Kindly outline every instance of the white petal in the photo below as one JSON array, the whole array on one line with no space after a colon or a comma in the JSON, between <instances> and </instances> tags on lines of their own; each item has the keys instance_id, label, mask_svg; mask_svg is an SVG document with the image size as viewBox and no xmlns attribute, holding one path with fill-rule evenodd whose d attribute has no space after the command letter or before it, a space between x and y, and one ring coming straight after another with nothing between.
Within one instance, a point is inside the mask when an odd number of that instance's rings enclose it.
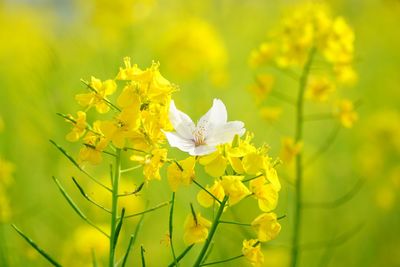
<instances>
[{"instance_id":1,"label":"white petal","mask_svg":"<svg viewBox=\"0 0 400 267\"><path fill-rule=\"evenodd\" d=\"M188 139L192 139L193 135L192 134L194 130L195 126L193 122L190 117L186 114L177 109L173 100L170 102L169 117L171 123L178 134L183 137Z\"/></svg>"},{"instance_id":2,"label":"white petal","mask_svg":"<svg viewBox=\"0 0 400 267\"><path fill-rule=\"evenodd\" d=\"M217 125L225 124L227 121L227 111L225 106L222 101L218 99L214 99L213 104L213 105L207 113L203 116L202 116L198 122L197 127L201 127L202 128L207 132L210 127L214 127Z\"/></svg>"},{"instance_id":3,"label":"white petal","mask_svg":"<svg viewBox=\"0 0 400 267\"><path fill-rule=\"evenodd\" d=\"M216 151L216 147L214 146L205 145L201 145L201 146L194 147L194 149L188 153L193 156L200 156L209 154L215 151Z\"/></svg>"},{"instance_id":4,"label":"white petal","mask_svg":"<svg viewBox=\"0 0 400 267\"><path fill-rule=\"evenodd\" d=\"M171 147L175 147L185 152L190 152L194 150L195 145L193 141L189 139L187 139L181 136L177 133L173 132L164 132L165 135Z\"/></svg>"},{"instance_id":5,"label":"white petal","mask_svg":"<svg viewBox=\"0 0 400 267\"><path fill-rule=\"evenodd\" d=\"M232 141L235 135L237 135L242 136L245 132L244 123L240 121L232 121L222 125L218 126L214 128L210 134L210 136L205 140L208 145L212 146L216 146L216 145L228 143Z\"/></svg>"}]
</instances>

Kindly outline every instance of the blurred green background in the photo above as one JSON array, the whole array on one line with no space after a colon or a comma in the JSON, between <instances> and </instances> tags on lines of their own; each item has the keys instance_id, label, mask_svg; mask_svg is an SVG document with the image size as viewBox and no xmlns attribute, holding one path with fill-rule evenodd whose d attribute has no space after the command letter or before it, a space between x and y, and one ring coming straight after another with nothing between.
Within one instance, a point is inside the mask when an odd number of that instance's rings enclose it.
<instances>
[{"instance_id":1,"label":"blurred green background","mask_svg":"<svg viewBox=\"0 0 400 267\"><path fill-rule=\"evenodd\" d=\"M244 121L248 130L254 132L256 144L268 143L271 147L271 155L278 156L282 137L293 135L293 120L287 119L271 124L263 120L252 96L247 89L253 80L254 72L248 65L249 53L265 39L267 32L277 25L283 11L301 1L219 0L177 1L155 0L88 0L84 1L2 0L0 7L0 179L12 178L0 191L1 232L0 237L0 266L49 266L46 262L10 228L10 223L15 223L44 248L67 266L90 266L90 247L95 247L99 257L106 254L108 245L102 245L102 237L88 229L62 198L50 176L57 176L86 213L101 224L108 224L106 220L80 196L69 177L75 174L95 198L103 198L101 190L85 179L47 140L54 139L76 155L79 146L64 141L69 127L55 112L73 113L79 108L73 96L85 89L79 78L89 79L91 75L104 79L115 77L124 56L129 56L143 68L149 66L153 60L161 62L161 74L181 88L174 96L179 107L196 119L207 110L216 96L226 103L230 119ZM302 233L303 251L301 255L301 266L400 266L400 123L400 36L397 31L400 24L400 0L327 1L333 14L344 16L356 34L355 53L359 81L349 94L363 103L358 109L359 120L352 129L343 129L325 155L306 172L304 201L331 201L350 192L361 179L364 183L349 201L336 208L305 209ZM170 262L170 252L165 240L168 227L166 207L145 217L144 226L136 244L145 244L149 266L164 266ZM283 186L277 213L288 215L282 222L282 232L278 238L264 246L266 266L287 266L291 232L291 203L294 188L282 178ZM211 259L221 259L240 254L241 244L246 232L235 226L222 227ZM126 201L131 212L143 210L147 198L151 206L170 199L170 190L165 179L146 187L141 197L133 197ZM313 122L305 126L305 146L316 147L325 140L333 122ZM192 187L178 195L176 223L183 222L188 210L187 202L198 190ZM236 215L251 220L256 213L248 209L245 202L236 208ZM122 177L130 188L139 181L138 174ZM185 247L181 239L182 231L178 226L175 242L178 252ZM126 243L137 221L131 220L124 233ZM138 266L140 260L135 246L130 266ZM245 266L245 261L238 260L225 266ZM182 265L189 264L196 254L192 253ZM290 118L292 110L287 109L284 118ZM106 178L108 172L96 171Z\"/></svg>"}]
</instances>

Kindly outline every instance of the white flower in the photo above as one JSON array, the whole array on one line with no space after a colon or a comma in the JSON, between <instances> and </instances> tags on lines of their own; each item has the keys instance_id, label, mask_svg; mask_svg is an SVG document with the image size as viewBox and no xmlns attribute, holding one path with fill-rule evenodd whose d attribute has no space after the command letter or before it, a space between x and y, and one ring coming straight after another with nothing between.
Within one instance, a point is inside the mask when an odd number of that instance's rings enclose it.
<instances>
[{"instance_id":1,"label":"white flower","mask_svg":"<svg viewBox=\"0 0 400 267\"><path fill-rule=\"evenodd\" d=\"M226 108L222 101L218 99L214 99L212 107L205 115L201 117L196 126L189 116L177 109L173 100L171 101L169 113L169 118L176 132L164 132L171 147L176 147L181 150L188 153L193 156L210 154L215 151L217 145L228 143L232 141L235 135L242 136L245 131L243 122L239 121L235 121L227 122L227 113Z\"/></svg>"}]
</instances>

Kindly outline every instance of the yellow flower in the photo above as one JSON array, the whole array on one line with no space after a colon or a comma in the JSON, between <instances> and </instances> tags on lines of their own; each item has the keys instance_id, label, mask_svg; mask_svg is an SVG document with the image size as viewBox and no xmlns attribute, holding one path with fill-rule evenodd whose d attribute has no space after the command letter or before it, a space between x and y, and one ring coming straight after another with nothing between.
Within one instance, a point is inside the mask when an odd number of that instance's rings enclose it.
<instances>
[{"instance_id":1,"label":"yellow flower","mask_svg":"<svg viewBox=\"0 0 400 267\"><path fill-rule=\"evenodd\" d=\"M264 156L257 152L251 152L244 156L242 161L245 172L248 174L254 175L258 173L263 169L265 161Z\"/></svg>"},{"instance_id":2,"label":"yellow flower","mask_svg":"<svg viewBox=\"0 0 400 267\"><path fill-rule=\"evenodd\" d=\"M174 163L168 166L167 171L167 175L169 184L172 190L172 191L176 192L181 185L189 185L195 177L195 173L194 169L196 161L194 157L188 157L187 159L179 161L178 164Z\"/></svg>"},{"instance_id":3,"label":"yellow flower","mask_svg":"<svg viewBox=\"0 0 400 267\"><path fill-rule=\"evenodd\" d=\"M136 85L132 84L127 84L129 85L126 85L121 93L117 99L117 104L122 108L126 108L132 106L137 108L140 107L140 98L137 91Z\"/></svg>"},{"instance_id":4,"label":"yellow flower","mask_svg":"<svg viewBox=\"0 0 400 267\"><path fill-rule=\"evenodd\" d=\"M225 172L228 162L226 158L221 154L221 147L218 147L220 148L216 151L210 154L205 156L201 156L199 159L200 164L205 166L205 170L210 176L214 177L218 177L222 176Z\"/></svg>"},{"instance_id":5,"label":"yellow flower","mask_svg":"<svg viewBox=\"0 0 400 267\"><path fill-rule=\"evenodd\" d=\"M352 30L347 23L342 17L337 17L333 22L330 33L323 48L324 55L329 62L336 63L349 63L353 60L354 44L355 39L354 34Z\"/></svg>"},{"instance_id":6,"label":"yellow flower","mask_svg":"<svg viewBox=\"0 0 400 267\"><path fill-rule=\"evenodd\" d=\"M291 163L295 156L299 154L303 146L302 142L299 142L295 143L294 139L289 137L287 137L282 139L282 146L280 154L280 156L284 163L289 164Z\"/></svg>"},{"instance_id":7,"label":"yellow flower","mask_svg":"<svg viewBox=\"0 0 400 267\"><path fill-rule=\"evenodd\" d=\"M356 83L358 78L357 75L357 74L353 67L349 64L336 64L334 67L334 72L336 76L337 81L342 84L351 86L355 84Z\"/></svg>"},{"instance_id":8,"label":"yellow flower","mask_svg":"<svg viewBox=\"0 0 400 267\"><path fill-rule=\"evenodd\" d=\"M276 122L279 118L281 116L282 112L283 111L281 107L262 107L260 110L260 114L263 119L270 123Z\"/></svg>"},{"instance_id":9,"label":"yellow flower","mask_svg":"<svg viewBox=\"0 0 400 267\"><path fill-rule=\"evenodd\" d=\"M82 111L78 111L77 113L77 117L76 119L71 116L67 116L72 120L68 120L73 124L73 127L70 132L66 135L66 139L71 142L75 142L79 140L85 133L87 125L86 124L86 113Z\"/></svg>"},{"instance_id":10,"label":"yellow flower","mask_svg":"<svg viewBox=\"0 0 400 267\"><path fill-rule=\"evenodd\" d=\"M310 80L307 86L307 88L306 97L314 101L320 102L324 102L328 100L330 94L335 91L335 86L333 82L329 80L326 76L320 76L316 77L310 77Z\"/></svg>"},{"instance_id":11,"label":"yellow flower","mask_svg":"<svg viewBox=\"0 0 400 267\"><path fill-rule=\"evenodd\" d=\"M114 80L107 80L103 82L100 80L92 76L90 81L89 86L92 91L88 93L83 94L79 94L75 97L79 104L85 107L91 107L95 106L97 111L100 113L107 113L110 109L106 101L108 96L114 93L117 86Z\"/></svg>"},{"instance_id":12,"label":"yellow flower","mask_svg":"<svg viewBox=\"0 0 400 267\"><path fill-rule=\"evenodd\" d=\"M215 202L215 199L211 196L205 191L201 189L197 195L197 199L200 205L204 207L208 207L212 206ZM221 184L221 182L216 180L212 186L210 188L207 184L206 188L209 192L215 196L218 200L222 201L225 195L223 187Z\"/></svg>"},{"instance_id":13,"label":"yellow flower","mask_svg":"<svg viewBox=\"0 0 400 267\"><path fill-rule=\"evenodd\" d=\"M193 214L189 214L186 219L184 225L184 241L186 245L188 245L196 243L201 243L205 241L208 235L209 229L211 225L210 221L202 217L200 213L197 213L195 218Z\"/></svg>"},{"instance_id":14,"label":"yellow flower","mask_svg":"<svg viewBox=\"0 0 400 267\"><path fill-rule=\"evenodd\" d=\"M135 137L137 135L135 131L138 129L139 125L140 112L139 107L135 106L131 106L122 110L120 114L112 121L103 121L100 126L102 131L107 139L111 140L114 146L121 149L125 147L126 143L126 139Z\"/></svg>"},{"instance_id":15,"label":"yellow flower","mask_svg":"<svg viewBox=\"0 0 400 267\"><path fill-rule=\"evenodd\" d=\"M261 245L260 247L259 241L252 239L250 240L244 240L243 243L242 252L244 256L252 265L252 266L261 267L264 262L264 256L261 250Z\"/></svg>"},{"instance_id":16,"label":"yellow flower","mask_svg":"<svg viewBox=\"0 0 400 267\"><path fill-rule=\"evenodd\" d=\"M252 145L251 146L250 142L253 137L253 135L247 132L245 137L244 140L240 139L239 136L236 136L233 141L232 144L226 144L225 147L225 152L230 164L234 171L238 174L243 174L246 172L243 163L243 157L250 153L256 152L256 148Z\"/></svg>"},{"instance_id":17,"label":"yellow flower","mask_svg":"<svg viewBox=\"0 0 400 267\"><path fill-rule=\"evenodd\" d=\"M165 31L166 35L162 36L159 48L160 53L166 63L166 68L172 73L179 76L182 79L186 78L191 79L201 74L206 70L215 85L219 86L224 85L225 77L225 72L227 60L227 52L222 38L213 25L202 19L193 17L194 18L187 18L183 21L178 21L171 26L169 30Z\"/></svg>"},{"instance_id":18,"label":"yellow flower","mask_svg":"<svg viewBox=\"0 0 400 267\"><path fill-rule=\"evenodd\" d=\"M0 159L0 187L4 187L8 186L12 183L13 179L12 176L14 172L15 168L15 165L12 163L8 161L1 158Z\"/></svg>"},{"instance_id":19,"label":"yellow flower","mask_svg":"<svg viewBox=\"0 0 400 267\"><path fill-rule=\"evenodd\" d=\"M272 75L266 74L261 74L256 76L255 80L255 84L254 84L249 87L249 91L253 94L257 102L257 103L261 103L269 94L272 90L272 89L274 82L274 78Z\"/></svg>"},{"instance_id":20,"label":"yellow flower","mask_svg":"<svg viewBox=\"0 0 400 267\"><path fill-rule=\"evenodd\" d=\"M257 232L258 240L262 242L266 242L276 238L276 236L280 233L281 227L277 220L277 217L275 213L264 213L255 218L251 224L255 231Z\"/></svg>"},{"instance_id":21,"label":"yellow flower","mask_svg":"<svg viewBox=\"0 0 400 267\"><path fill-rule=\"evenodd\" d=\"M10 219L11 215L11 213L10 204L5 192L4 193L1 186L0 189L0 223L4 223L6 222Z\"/></svg>"},{"instance_id":22,"label":"yellow flower","mask_svg":"<svg viewBox=\"0 0 400 267\"><path fill-rule=\"evenodd\" d=\"M344 99L338 103L335 111L334 112L337 117L342 125L347 128L351 128L358 118L358 116L355 110L354 111L354 106L352 102L350 100Z\"/></svg>"},{"instance_id":23,"label":"yellow flower","mask_svg":"<svg viewBox=\"0 0 400 267\"><path fill-rule=\"evenodd\" d=\"M146 160L144 163L144 167L143 172L146 181L154 180L154 179L158 180L162 180L159 171L160 169L163 165L167 157L167 150L165 149L153 149L152 152L151 158Z\"/></svg>"},{"instance_id":24,"label":"yellow flower","mask_svg":"<svg viewBox=\"0 0 400 267\"><path fill-rule=\"evenodd\" d=\"M275 189L272 183L266 183L266 179L263 175L259 177L250 181L250 185L249 185L251 192L253 192L254 196L258 201L259 208L263 211L265 212L269 212L275 209L277 205L278 201L278 193Z\"/></svg>"},{"instance_id":25,"label":"yellow flower","mask_svg":"<svg viewBox=\"0 0 400 267\"><path fill-rule=\"evenodd\" d=\"M84 164L88 162L94 165L101 163L102 159L102 152L108 144L108 140L104 138L102 134L100 129L101 121L95 121L93 125L93 132L89 132L83 139L84 143L84 147L80 150L78 158L79 164Z\"/></svg>"},{"instance_id":26,"label":"yellow flower","mask_svg":"<svg viewBox=\"0 0 400 267\"><path fill-rule=\"evenodd\" d=\"M224 190L225 194L229 196L229 205L233 205L237 203L245 197L249 195L250 193L249 189L242 183L242 178L243 180L244 176L223 176L221 182L221 184Z\"/></svg>"},{"instance_id":27,"label":"yellow flower","mask_svg":"<svg viewBox=\"0 0 400 267\"><path fill-rule=\"evenodd\" d=\"M268 62L274 57L276 48L275 48L274 44L265 42L260 45L258 49L252 51L250 55L249 61L249 65L253 67L257 67L264 64Z\"/></svg>"}]
</instances>

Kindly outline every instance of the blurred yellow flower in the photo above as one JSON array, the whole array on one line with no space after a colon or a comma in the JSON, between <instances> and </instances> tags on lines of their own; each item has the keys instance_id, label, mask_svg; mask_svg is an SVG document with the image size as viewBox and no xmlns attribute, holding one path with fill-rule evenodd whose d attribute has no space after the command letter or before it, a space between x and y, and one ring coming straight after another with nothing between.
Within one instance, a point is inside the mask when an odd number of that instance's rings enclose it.
<instances>
[{"instance_id":1,"label":"blurred yellow flower","mask_svg":"<svg viewBox=\"0 0 400 267\"><path fill-rule=\"evenodd\" d=\"M278 234L280 233L281 227L281 226L277 220L277 217L275 213L263 213L254 219L252 223L251 222L252 226L257 233L257 237L259 241L264 242L266 242L275 239Z\"/></svg>"},{"instance_id":2,"label":"blurred yellow flower","mask_svg":"<svg viewBox=\"0 0 400 267\"><path fill-rule=\"evenodd\" d=\"M295 143L294 139L290 137L286 137L282 139L282 145L280 154L280 158L282 159L284 163L289 164L293 161L294 157L300 152L303 146L303 143L301 142Z\"/></svg>"},{"instance_id":3,"label":"blurred yellow flower","mask_svg":"<svg viewBox=\"0 0 400 267\"><path fill-rule=\"evenodd\" d=\"M255 77L255 84L253 84L249 86L249 90L254 96L258 104L262 102L269 94L272 90L273 85L275 80L273 76L268 74L260 74Z\"/></svg>"},{"instance_id":4,"label":"blurred yellow flower","mask_svg":"<svg viewBox=\"0 0 400 267\"><path fill-rule=\"evenodd\" d=\"M113 94L117 86L114 80L107 80L103 82L100 80L92 76L88 87L92 91L88 93L79 94L75 97L78 103L84 107L88 107L89 108L94 106L99 113L107 113L110 109L110 108L107 102L107 96Z\"/></svg>"},{"instance_id":5,"label":"blurred yellow flower","mask_svg":"<svg viewBox=\"0 0 400 267\"><path fill-rule=\"evenodd\" d=\"M9 201L7 197L6 192L4 192L2 187L0 183L0 223L3 223L8 222L11 216L11 210Z\"/></svg>"},{"instance_id":6,"label":"blurred yellow flower","mask_svg":"<svg viewBox=\"0 0 400 267\"><path fill-rule=\"evenodd\" d=\"M4 187L4 188L8 186L12 183L13 179L13 174L15 170L15 165L9 161L6 160L0 157L0 187Z\"/></svg>"},{"instance_id":7,"label":"blurred yellow flower","mask_svg":"<svg viewBox=\"0 0 400 267\"><path fill-rule=\"evenodd\" d=\"M85 133L87 125L86 120L86 113L82 111L78 111L77 113L77 117L76 119L70 115L67 117L71 118L68 121L72 123L73 127L70 132L66 135L66 139L71 142L75 142L79 140Z\"/></svg>"},{"instance_id":8,"label":"blurred yellow flower","mask_svg":"<svg viewBox=\"0 0 400 267\"><path fill-rule=\"evenodd\" d=\"M176 192L181 185L189 185L195 177L195 172L194 170L196 161L195 157L189 157L185 159L178 162L178 164L174 163L172 163L168 166L167 171L167 175L168 181L172 191Z\"/></svg>"},{"instance_id":9,"label":"blurred yellow flower","mask_svg":"<svg viewBox=\"0 0 400 267\"><path fill-rule=\"evenodd\" d=\"M338 102L336 106L334 112L337 117L342 125L342 126L347 128L351 128L357 120L358 116L354 108L353 102L350 101L350 100L344 99Z\"/></svg>"},{"instance_id":10,"label":"blurred yellow flower","mask_svg":"<svg viewBox=\"0 0 400 267\"><path fill-rule=\"evenodd\" d=\"M251 194L248 188L242 183L242 178L243 180L244 176L222 176L221 184L224 190L225 194L229 196L229 200L228 200L230 205L233 205L237 203L245 197Z\"/></svg>"},{"instance_id":11,"label":"blurred yellow flower","mask_svg":"<svg viewBox=\"0 0 400 267\"><path fill-rule=\"evenodd\" d=\"M270 123L276 122L280 117L283 111L281 107L273 107L269 106L271 107L262 107L259 112L262 118L266 121Z\"/></svg>"},{"instance_id":12,"label":"blurred yellow flower","mask_svg":"<svg viewBox=\"0 0 400 267\"><path fill-rule=\"evenodd\" d=\"M197 213L195 218L193 214L189 214L186 219L184 225L184 241L186 245L188 245L196 243L200 243L204 242L208 235L209 229L211 225L210 221L202 217L200 213Z\"/></svg>"},{"instance_id":13,"label":"blurred yellow flower","mask_svg":"<svg viewBox=\"0 0 400 267\"><path fill-rule=\"evenodd\" d=\"M224 189L220 181L216 180L215 180L213 185L211 187L207 185L206 188L209 192L215 196L218 200L222 201L225 195ZM200 205L204 207L208 207L212 206L215 202L215 199L211 196L205 191L201 189L197 195L197 199Z\"/></svg>"},{"instance_id":14,"label":"blurred yellow flower","mask_svg":"<svg viewBox=\"0 0 400 267\"><path fill-rule=\"evenodd\" d=\"M210 73L211 80L215 85L220 86L225 84L227 79L226 70L226 65L228 57L224 42L213 25L202 19L193 17L182 21L177 21L170 29L165 31L165 35L161 37L159 50L169 72L179 75L181 79L185 78L190 79L206 71Z\"/></svg>"},{"instance_id":15,"label":"blurred yellow flower","mask_svg":"<svg viewBox=\"0 0 400 267\"><path fill-rule=\"evenodd\" d=\"M323 102L327 101L331 93L335 91L335 84L331 81L325 76L311 76L309 80L309 82L307 86L306 96L307 98L317 102Z\"/></svg>"},{"instance_id":16,"label":"blurred yellow flower","mask_svg":"<svg viewBox=\"0 0 400 267\"><path fill-rule=\"evenodd\" d=\"M261 267L263 265L264 261L264 256L261 250L261 247L258 240L253 239L249 239L251 240L244 240L243 243L242 252L244 256L252 265L253 266L257 267Z\"/></svg>"},{"instance_id":17,"label":"blurred yellow flower","mask_svg":"<svg viewBox=\"0 0 400 267\"><path fill-rule=\"evenodd\" d=\"M274 44L266 42L265 42L260 45L258 49L253 50L250 55L249 61L249 65L253 67L257 67L266 63L267 63L272 60L275 55L276 48Z\"/></svg>"},{"instance_id":18,"label":"blurred yellow flower","mask_svg":"<svg viewBox=\"0 0 400 267\"><path fill-rule=\"evenodd\" d=\"M87 225L81 225L69 237L64 244L63 257L66 265L73 266L79 266L86 267L92 266L93 262L92 257L94 250L97 260L103 259L107 256L108 252L108 247L109 241L106 236L105 236L92 227ZM102 225L99 227L105 230L109 228L107 225Z\"/></svg>"}]
</instances>

